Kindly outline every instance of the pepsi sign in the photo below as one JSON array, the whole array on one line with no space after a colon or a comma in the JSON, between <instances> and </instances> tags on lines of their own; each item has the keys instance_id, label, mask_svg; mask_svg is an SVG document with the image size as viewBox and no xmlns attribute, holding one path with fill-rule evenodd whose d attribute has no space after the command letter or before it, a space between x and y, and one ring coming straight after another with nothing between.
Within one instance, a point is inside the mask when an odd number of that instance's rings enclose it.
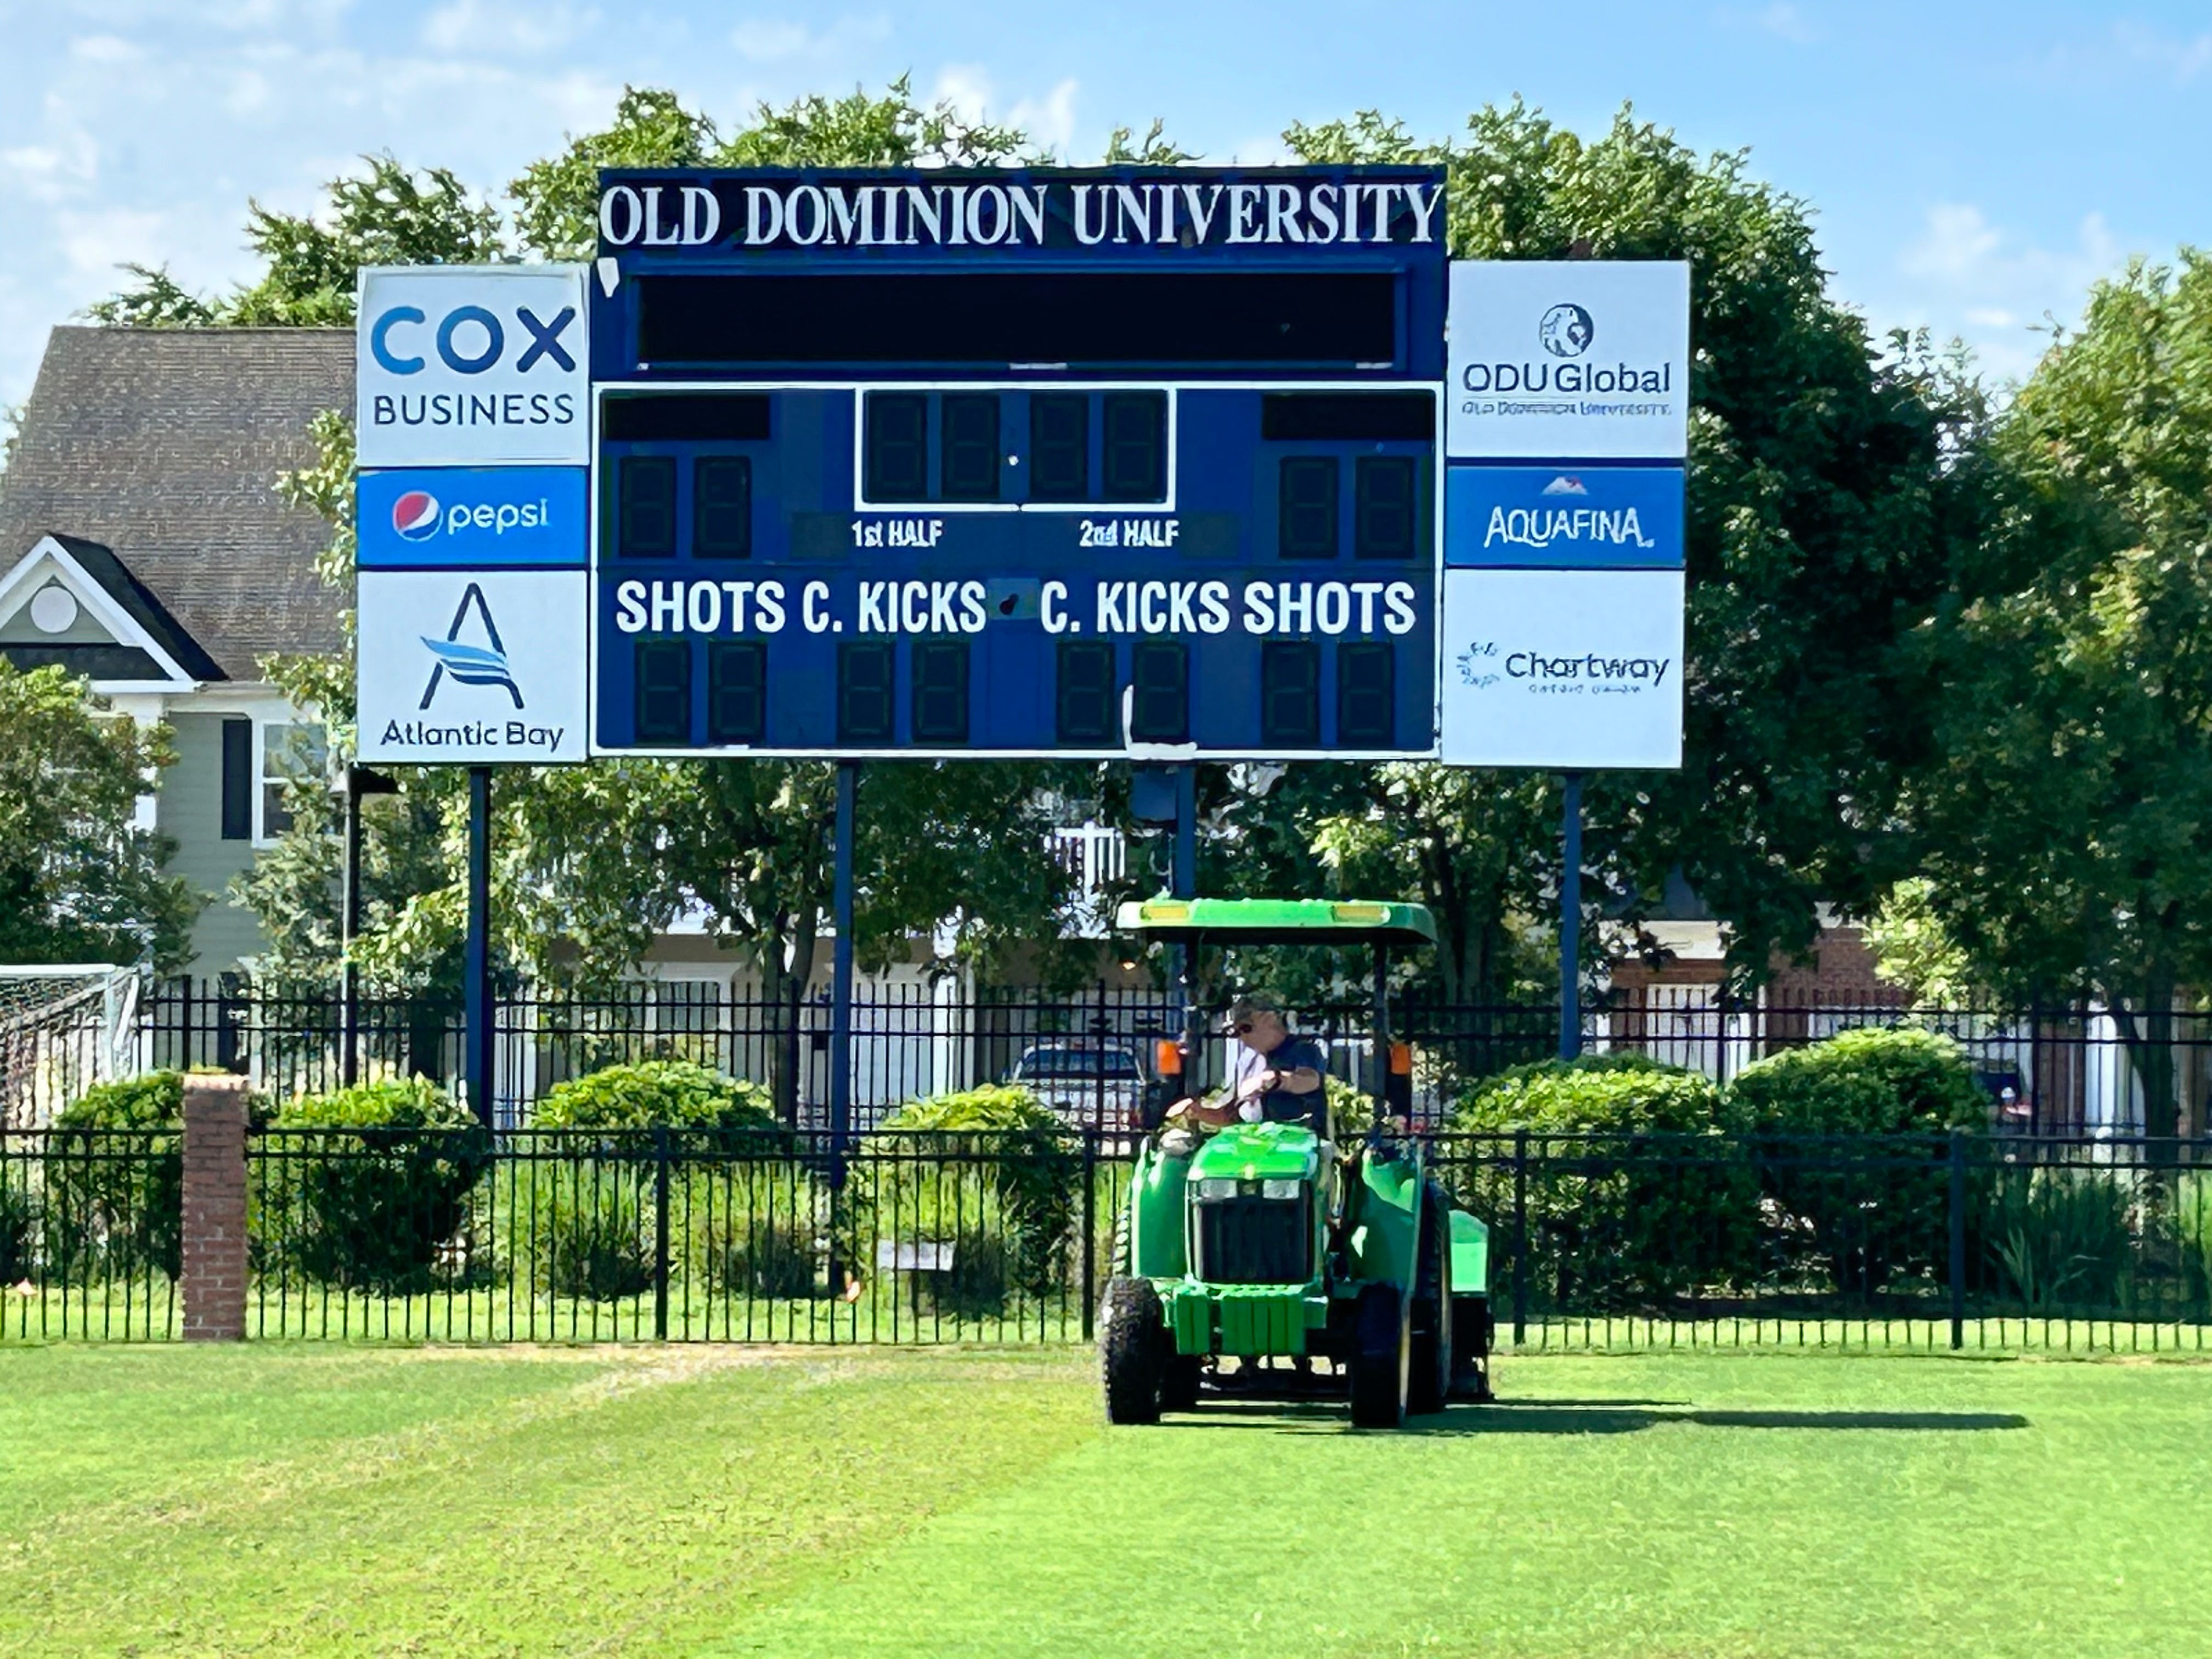
<instances>
[{"instance_id":1,"label":"pepsi sign","mask_svg":"<svg viewBox=\"0 0 2212 1659\"><path fill-rule=\"evenodd\" d=\"M359 465L367 468L500 462L584 464L588 453L588 360L584 284L580 266L371 268L361 272L357 332L356 437Z\"/></svg>"},{"instance_id":2,"label":"pepsi sign","mask_svg":"<svg viewBox=\"0 0 2212 1659\"><path fill-rule=\"evenodd\" d=\"M583 468L542 466L404 468L361 472L356 487L357 563L363 569L500 568L579 568L587 561L588 475Z\"/></svg>"}]
</instances>

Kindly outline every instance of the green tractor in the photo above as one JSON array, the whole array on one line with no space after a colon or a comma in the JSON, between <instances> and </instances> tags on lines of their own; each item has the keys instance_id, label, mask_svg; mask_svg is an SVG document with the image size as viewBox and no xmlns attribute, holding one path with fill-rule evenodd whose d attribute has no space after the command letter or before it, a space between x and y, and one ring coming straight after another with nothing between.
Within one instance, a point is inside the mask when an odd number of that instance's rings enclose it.
<instances>
[{"instance_id":1,"label":"green tractor","mask_svg":"<svg viewBox=\"0 0 2212 1659\"><path fill-rule=\"evenodd\" d=\"M1391 949L1435 943L1434 920L1421 905L1302 900L1158 899L1122 905L1116 921L1122 932L1184 944L1186 1006L1193 959L1202 945L1371 945L1374 954L1374 1123L1354 1146L1340 1146L1322 1089L1311 1123L1239 1121L1206 1137L1152 1127L1138 1147L1100 1312L1098 1337L1107 1416L1115 1424L1156 1424L1164 1411L1189 1410L1209 1388L1245 1397L1332 1393L1346 1398L1354 1425L1383 1429L1443 1408L1448 1398L1489 1399L1488 1227L1455 1207L1425 1168L1422 1143L1391 1133L1393 1075L1406 1076L1389 1043L1387 965ZM1187 1077L1194 1040L1187 1030L1180 1052Z\"/></svg>"}]
</instances>

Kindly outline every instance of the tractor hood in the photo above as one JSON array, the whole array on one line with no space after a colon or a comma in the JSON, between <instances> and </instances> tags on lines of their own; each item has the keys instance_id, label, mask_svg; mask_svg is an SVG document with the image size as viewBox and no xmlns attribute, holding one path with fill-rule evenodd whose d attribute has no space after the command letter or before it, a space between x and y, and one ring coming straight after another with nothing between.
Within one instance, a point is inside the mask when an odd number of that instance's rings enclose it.
<instances>
[{"instance_id":1,"label":"tractor hood","mask_svg":"<svg viewBox=\"0 0 2212 1659\"><path fill-rule=\"evenodd\" d=\"M1312 1130L1298 1125L1266 1122L1226 1126L1205 1141L1192 1158L1187 1177L1193 1181L1208 1178L1241 1180L1312 1179L1317 1166L1318 1140Z\"/></svg>"}]
</instances>

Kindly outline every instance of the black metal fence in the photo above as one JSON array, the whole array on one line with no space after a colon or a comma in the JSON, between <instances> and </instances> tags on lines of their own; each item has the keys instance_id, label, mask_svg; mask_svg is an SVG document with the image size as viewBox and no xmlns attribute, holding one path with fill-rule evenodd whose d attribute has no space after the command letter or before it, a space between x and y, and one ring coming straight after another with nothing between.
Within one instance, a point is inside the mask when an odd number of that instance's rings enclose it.
<instances>
[{"instance_id":1,"label":"black metal fence","mask_svg":"<svg viewBox=\"0 0 2212 1659\"><path fill-rule=\"evenodd\" d=\"M1127 1178L1128 1137L1093 1129L994 1136L875 1132L840 1147L819 1133L261 1130L248 1143L251 1336L453 1341L678 1340L808 1343L1082 1340L1090 1335ZM1700 1346L2203 1351L2212 1331L2212 1142L1969 1135L1839 1139L1521 1135L1433 1137L1426 1148L1437 1179L1492 1227L1490 1290L1505 1347ZM181 1156L174 1132L43 1130L0 1135L0 1334L14 1339L167 1339L180 1328Z\"/></svg>"},{"instance_id":2,"label":"black metal fence","mask_svg":"<svg viewBox=\"0 0 2212 1659\"><path fill-rule=\"evenodd\" d=\"M2112 1020L2087 1010L1725 1005L1703 987L1656 986L1620 994L1584 1012L1586 1051L1640 1054L1726 1080L1758 1060L1850 1029L1909 1023L1949 1034L1960 1042L1990 1097L1993 1121L2028 1135L2141 1127L2140 1099L2122 1035ZM1180 1030L1180 1008L1166 992L1101 986L1071 995L908 981L865 988L853 1010L853 1121L868 1128L908 1100L995 1081L1061 1056L1044 1090L1071 1123L1118 1127L1137 1079L1150 1079L1154 1042ZM825 1126L831 1011L821 997L791 1006L732 994L720 981L641 982L616 998L532 995L500 1000L495 1012L495 1107L501 1127L527 1125L533 1104L560 1081L617 1061L685 1056L775 1091L795 1128ZM349 1046L360 1076L422 1072L458 1089L463 1056L459 1012L422 999L362 999L349 1015L335 997L278 995L234 981L174 981L158 987L140 1003L141 1050L147 1066L217 1065L246 1073L278 1100L337 1085ZM1549 1005L1468 1006L1410 1001L1397 1012L1397 1031L1415 1048L1415 1118L1434 1127L1468 1083L1555 1052L1558 1015ZM2185 1133L2212 1133L2212 1015L2176 1014L2171 1049ZM1368 1061L1368 1012L1363 1001L1302 1010L1297 1024L1324 1042L1338 1074L1360 1079ZM1201 1057L1201 1076L1219 1071L1223 1044Z\"/></svg>"}]
</instances>

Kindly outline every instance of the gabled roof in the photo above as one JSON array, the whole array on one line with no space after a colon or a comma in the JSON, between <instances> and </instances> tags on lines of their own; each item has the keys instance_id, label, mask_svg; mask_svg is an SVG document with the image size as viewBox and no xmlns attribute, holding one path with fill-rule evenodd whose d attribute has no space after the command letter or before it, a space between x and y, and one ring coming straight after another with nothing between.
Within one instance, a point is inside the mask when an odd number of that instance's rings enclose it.
<instances>
[{"instance_id":1,"label":"gabled roof","mask_svg":"<svg viewBox=\"0 0 2212 1659\"><path fill-rule=\"evenodd\" d=\"M0 577L50 533L193 678L258 679L256 659L267 653L338 649L341 596L315 577L313 556L328 541L329 527L311 513L286 506L273 491L277 475L314 461L307 422L321 410L352 408L353 335L347 330L147 330L70 326L54 329L21 422L15 454L0 480Z\"/></svg>"},{"instance_id":2,"label":"gabled roof","mask_svg":"<svg viewBox=\"0 0 2212 1659\"><path fill-rule=\"evenodd\" d=\"M23 672L54 664L99 683L106 689L188 688L194 683L224 678L221 668L107 548L75 538L43 536L23 558L0 571L0 653ZM50 586L64 588L76 604L62 607L67 618L59 635L48 632L32 601Z\"/></svg>"}]
</instances>

